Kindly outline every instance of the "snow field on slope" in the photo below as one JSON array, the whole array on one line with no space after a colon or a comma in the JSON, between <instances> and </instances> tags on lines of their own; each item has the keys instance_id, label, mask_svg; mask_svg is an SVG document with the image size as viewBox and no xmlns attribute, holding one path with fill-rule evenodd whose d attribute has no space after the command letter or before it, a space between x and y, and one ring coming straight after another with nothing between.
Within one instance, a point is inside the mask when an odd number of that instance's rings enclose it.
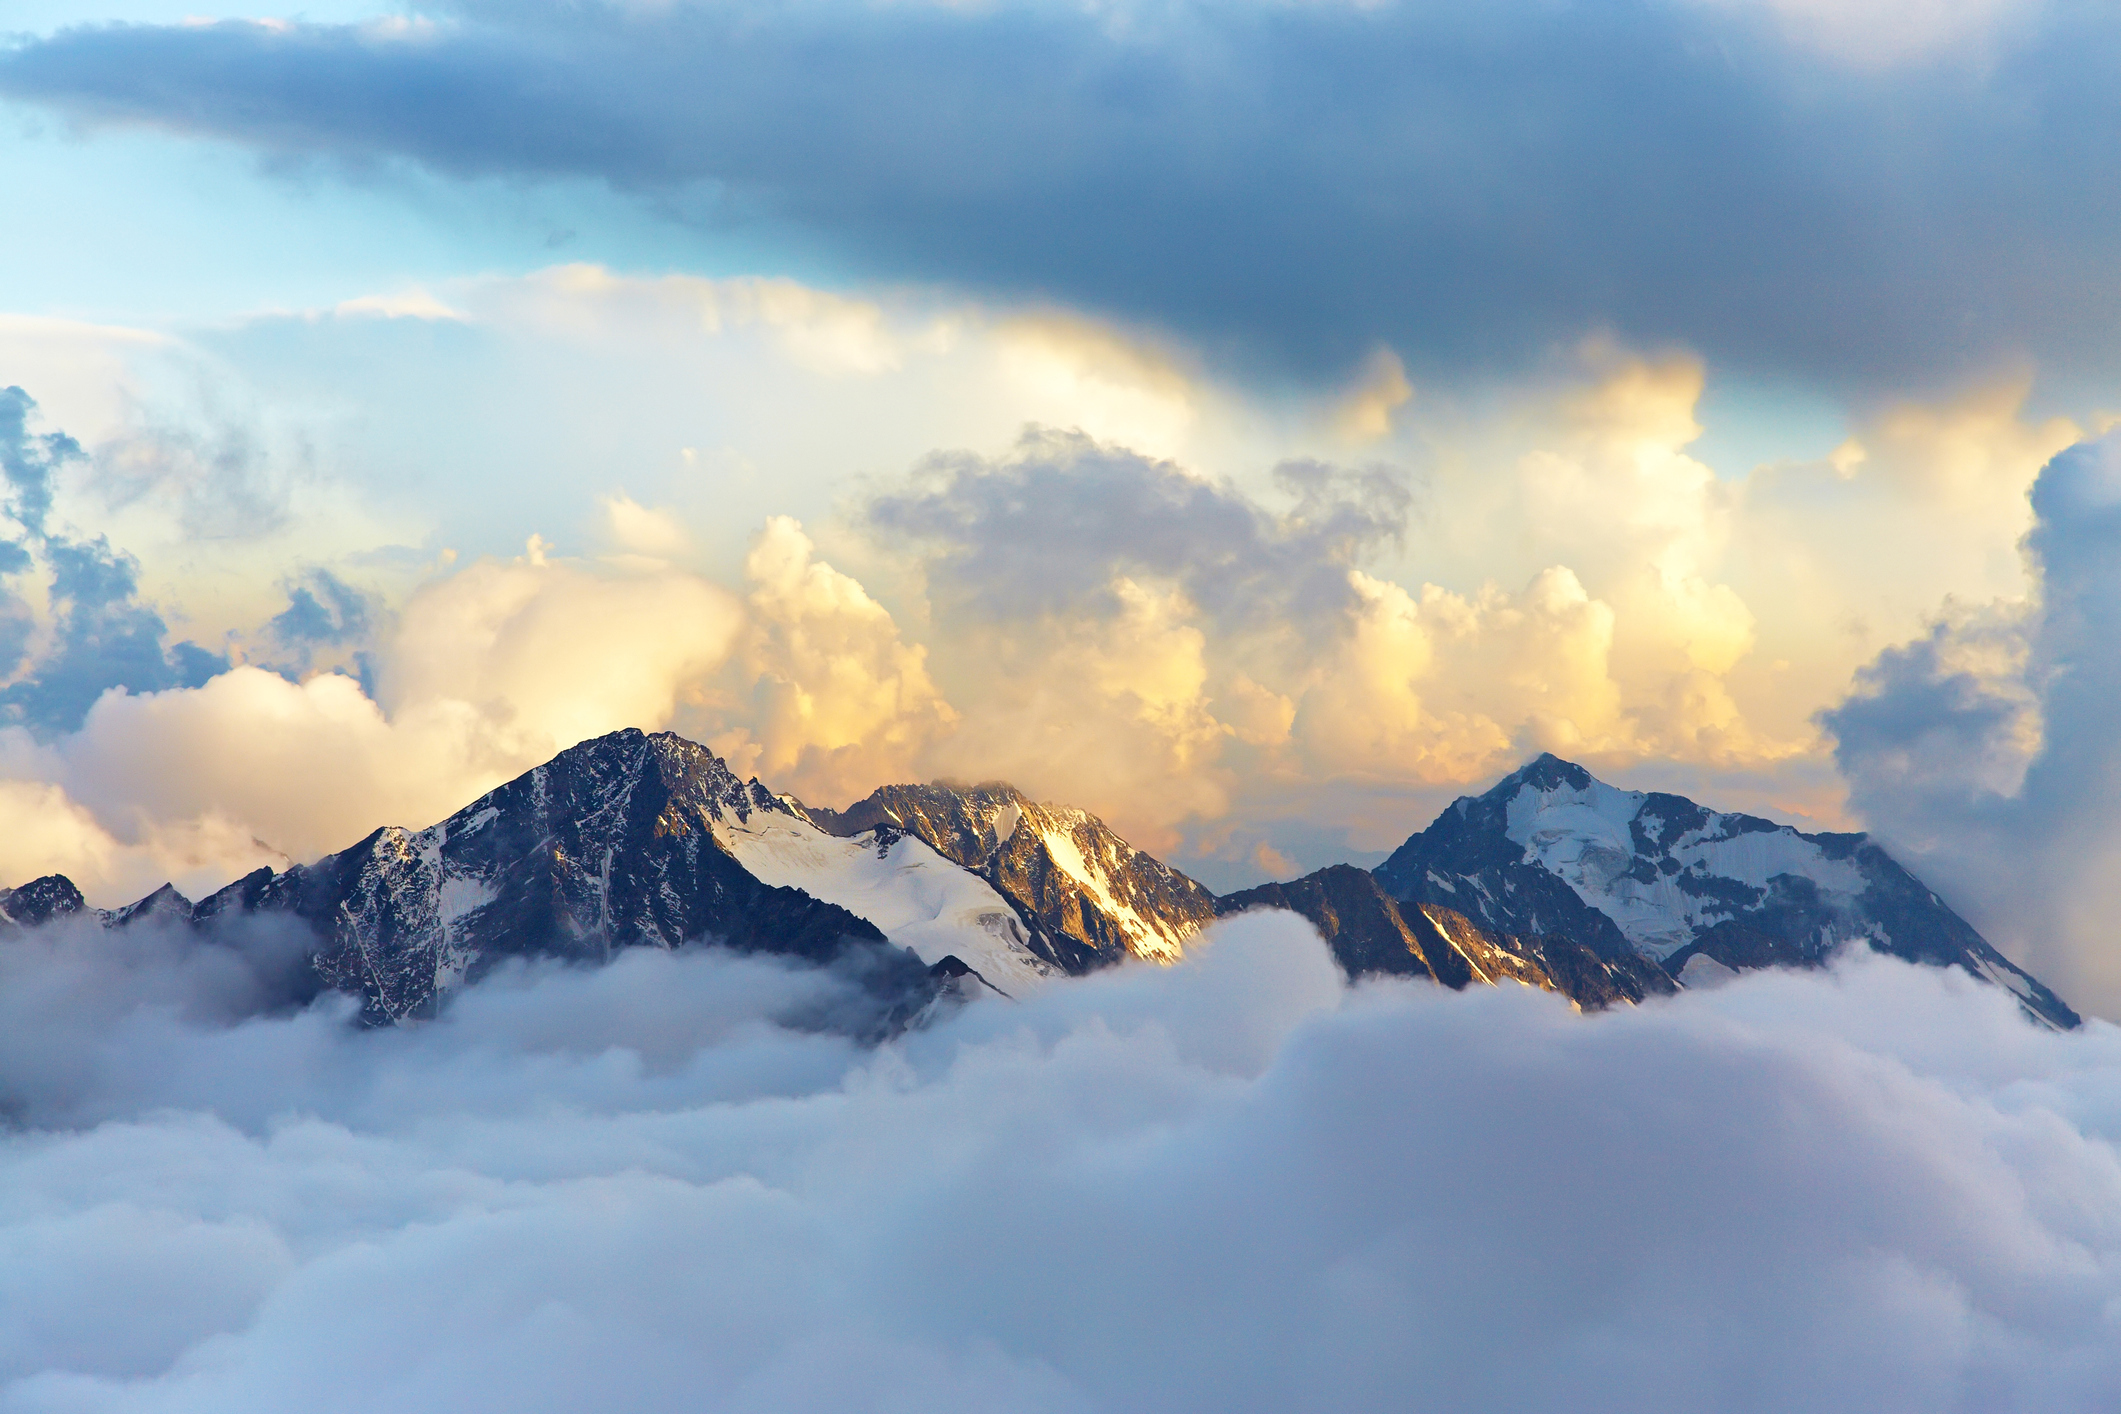
<instances>
[{"instance_id":1,"label":"snow field on slope","mask_svg":"<svg viewBox=\"0 0 2121 1414\"><path fill-rule=\"evenodd\" d=\"M1073 836L1064 829L1040 827L1038 833L1055 863L1087 893L1130 939L1130 950L1137 956L1169 965L1183 957L1182 937L1173 935L1145 918L1137 911L1117 897L1104 870L1087 861Z\"/></svg>"},{"instance_id":2,"label":"snow field on slope","mask_svg":"<svg viewBox=\"0 0 2121 1414\"><path fill-rule=\"evenodd\" d=\"M1627 876L1636 856L1630 827L1646 797L1595 782L1586 790L1565 787L1543 792L1527 784L1507 806L1506 837L1526 850L1528 860L1556 874L1588 904L1612 918L1632 945L1658 961L1692 941L1698 927L1732 916L1726 903L1687 892L1675 876L1661 872L1648 884ZM1684 867L1700 862L1710 875L1763 889L1772 877L1788 874L1810 879L1825 894L1853 899L1864 890L1866 879L1854 862L1833 860L1788 827L1723 836L1725 816L1711 812L1706 826L1667 842L1666 854Z\"/></svg>"},{"instance_id":3,"label":"snow field on slope","mask_svg":"<svg viewBox=\"0 0 2121 1414\"><path fill-rule=\"evenodd\" d=\"M873 832L847 838L829 835L798 819L761 811L745 824L726 819L715 826L717 835L745 869L769 885L797 888L869 920L894 943L910 948L928 964L954 954L1001 990L1018 996L1048 980L1053 970L1023 945L1022 925L1012 906L982 879L944 858L914 836L902 836L880 855Z\"/></svg>"}]
</instances>

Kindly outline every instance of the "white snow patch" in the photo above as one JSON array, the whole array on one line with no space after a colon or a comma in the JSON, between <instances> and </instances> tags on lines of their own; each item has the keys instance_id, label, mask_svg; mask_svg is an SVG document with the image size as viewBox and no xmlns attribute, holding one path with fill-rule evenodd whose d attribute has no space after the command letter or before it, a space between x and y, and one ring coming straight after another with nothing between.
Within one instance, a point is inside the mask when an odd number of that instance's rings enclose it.
<instances>
[{"instance_id":1,"label":"white snow patch","mask_svg":"<svg viewBox=\"0 0 2121 1414\"><path fill-rule=\"evenodd\" d=\"M2032 990L2026 979L2011 970L1997 966L1989 960L1976 954L1972 958L1973 965L1983 977L2017 996L2024 1001L2030 1002L2033 998Z\"/></svg>"},{"instance_id":2,"label":"white snow patch","mask_svg":"<svg viewBox=\"0 0 2121 1414\"><path fill-rule=\"evenodd\" d=\"M1130 951L1139 956L1167 964L1177 962L1183 955L1183 935L1175 934L1146 918L1116 895L1104 870L1085 858L1072 835L1063 830L1040 828L1039 836L1056 864L1089 895L1130 940Z\"/></svg>"},{"instance_id":3,"label":"white snow patch","mask_svg":"<svg viewBox=\"0 0 2121 1414\"><path fill-rule=\"evenodd\" d=\"M1012 838L1016 829L1022 818L1022 809L1012 802L1000 808L996 813L992 821L997 847L1005 844Z\"/></svg>"},{"instance_id":4,"label":"white snow patch","mask_svg":"<svg viewBox=\"0 0 2121 1414\"><path fill-rule=\"evenodd\" d=\"M1689 989L1711 989L1728 984L1739 976L1737 971L1701 953L1696 953L1688 959L1677 977L1682 986Z\"/></svg>"},{"instance_id":5,"label":"white snow patch","mask_svg":"<svg viewBox=\"0 0 2121 1414\"><path fill-rule=\"evenodd\" d=\"M451 929L457 921L474 910L494 901L499 895L489 882L472 877L451 875L443 878L439 892L439 915L445 930Z\"/></svg>"},{"instance_id":6,"label":"white snow patch","mask_svg":"<svg viewBox=\"0 0 2121 1414\"><path fill-rule=\"evenodd\" d=\"M497 807L487 806L474 813L455 834L458 838L471 834L483 828L497 818L501 813Z\"/></svg>"},{"instance_id":7,"label":"white snow patch","mask_svg":"<svg viewBox=\"0 0 2121 1414\"><path fill-rule=\"evenodd\" d=\"M1586 789L1563 786L1546 792L1526 784L1507 806L1506 836L1525 850L1525 862L1540 865L1561 878L1589 905L1610 916L1634 947L1659 960L1691 941L1698 927L1732 916L1728 904L1683 890L1678 875L1660 871L1648 882L1628 876L1637 859L1630 827L1646 796L1593 781ZM1810 879L1825 894L1853 898L1865 888L1863 872L1851 861L1833 859L1788 827L1726 835L1731 817L1711 812L1704 826L1671 840L1664 855L1686 868L1699 864L1710 875L1760 889L1782 874Z\"/></svg>"},{"instance_id":8,"label":"white snow patch","mask_svg":"<svg viewBox=\"0 0 2121 1414\"><path fill-rule=\"evenodd\" d=\"M904 834L880 854L875 831L849 838L828 835L802 820L776 813L756 813L749 822L722 821L715 826L715 834L745 868L768 885L797 888L869 920L894 943L910 948L930 965L954 954L1001 990L1020 996L1052 976L1055 969L1028 949L1023 926L1011 905L980 877L946 859L916 837Z\"/></svg>"}]
</instances>

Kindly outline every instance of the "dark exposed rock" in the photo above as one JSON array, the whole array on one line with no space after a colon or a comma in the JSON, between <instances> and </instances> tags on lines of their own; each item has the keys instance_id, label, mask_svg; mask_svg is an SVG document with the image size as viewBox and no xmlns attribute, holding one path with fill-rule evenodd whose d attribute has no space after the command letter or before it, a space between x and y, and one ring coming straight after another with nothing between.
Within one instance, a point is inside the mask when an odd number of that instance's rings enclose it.
<instances>
[{"instance_id":1,"label":"dark exposed rock","mask_svg":"<svg viewBox=\"0 0 2121 1414\"><path fill-rule=\"evenodd\" d=\"M1957 966L2011 990L2032 1014L2060 1027L2078 1024L2074 1011L1999 954L1923 885L1862 834L1805 834L1757 817L1720 814L1674 794L1617 792L1574 764L1544 755L1481 796L1461 798L1371 874L1346 864L1218 899L1188 877L1127 844L1086 811L1035 803L1005 784L886 786L843 812L809 807L737 778L707 749L672 735L622 731L578 745L423 831L381 828L348 850L277 873L262 868L193 905L168 885L112 914L93 910L63 875L0 892L0 927L31 927L80 915L117 929L161 921L285 940L292 924L313 940L289 955L302 974L273 982L296 1005L326 986L357 994L371 1023L428 1016L448 990L513 955L600 962L621 948L711 942L832 965L858 980L870 1001L861 1018L832 1018L839 1030L903 1027L998 987L954 954L927 967L857 913L798 888L766 884L751 868L871 907L816 851L828 834L862 841L832 847L884 862L923 845L939 856L885 868L970 870L995 892L973 910L1015 939L983 964L1080 973L1130 955L1168 961L1216 914L1272 905L1309 918L1348 975L1425 975L1453 988L1508 978L1561 992L1591 1009L1664 993L1697 955L1731 969L1816 965L1853 940L1912 961ZM791 874L783 844L811 862ZM964 936L976 948L996 943L978 928Z\"/></svg>"},{"instance_id":2,"label":"dark exposed rock","mask_svg":"<svg viewBox=\"0 0 2121 1414\"><path fill-rule=\"evenodd\" d=\"M1599 1008L1676 989L1662 969L1636 956L1609 961L1565 936L1530 937L1489 932L1458 911L1431 904L1399 904L1372 874L1351 865L1335 865L1286 884L1271 884L1223 897L1218 906L1226 914L1259 907L1287 908L1307 918L1325 939L1343 970L1352 978L1375 974L1422 975L1458 990L1474 982L1513 980L1563 993L1585 1008Z\"/></svg>"},{"instance_id":3,"label":"dark exposed rock","mask_svg":"<svg viewBox=\"0 0 2121 1414\"><path fill-rule=\"evenodd\" d=\"M346 851L276 875L261 870L201 902L197 913L283 911L308 921L321 935L315 967L330 986L362 995L366 1015L380 1022L429 1014L441 992L513 955L599 961L635 944L668 948L703 940L825 963L851 944L882 944L883 936L872 923L797 890L765 885L740 866L715 837L711 826L724 815L787 808L755 783L739 782L710 751L675 736L626 730L580 744L421 832L386 826Z\"/></svg>"},{"instance_id":4,"label":"dark exposed rock","mask_svg":"<svg viewBox=\"0 0 2121 1414\"><path fill-rule=\"evenodd\" d=\"M27 928L39 926L54 920L80 914L87 910L85 899L76 886L63 875L54 874L40 877L12 890L0 890L0 921Z\"/></svg>"},{"instance_id":5,"label":"dark exposed rock","mask_svg":"<svg viewBox=\"0 0 2121 1414\"><path fill-rule=\"evenodd\" d=\"M165 883L148 896L114 911L107 918L111 926L122 927L151 922L162 922L176 924L188 923L193 920L195 905L169 883Z\"/></svg>"},{"instance_id":6,"label":"dark exposed rock","mask_svg":"<svg viewBox=\"0 0 2121 1414\"><path fill-rule=\"evenodd\" d=\"M316 983L360 996L365 1021L383 1023L430 1015L447 989L514 955L598 962L631 945L670 947L701 941L845 966L876 991L887 1012L916 1013L936 990L917 958L898 959L873 923L797 889L766 885L741 866L713 834L716 820L789 808L755 782L739 782L711 752L672 735L624 731L580 744L423 831L382 827L349 849L278 873L261 868L193 905L169 886L99 919L116 928L159 919L224 931L250 920L298 922L314 935L309 964ZM80 893L64 878L53 875L0 896L0 913L25 927L85 909ZM850 951L893 955L850 964Z\"/></svg>"},{"instance_id":7,"label":"dark exposed rock","mask_svg":"<svg viewBox=\"0 0 2121 1414\"><path fill-rule=\"evenodd\" d=\"M1588 787L1593 781L1585 770L1550 755L1541 757L1481 797L1462 797L1444 810L1428 828L1406 841L1373 872L1392 897L1409 902L1430 903L1453 909L1489 933L1571 938L1608 962L1635 956L1634 950L1611 918L1591 907L1561 878L1525 857L1525 850L1506 837L1506 806L1522 785L1548 789L1558 785Z\"/></svg>"},{"instance_id":8,"label":"dark exposed rock","mask_svg":"<svg viewBox=\"0 0 2121 1414\"><path fill-rule=\"evenodd\" d=\"M1308 919L1328 944L1344 972L1353 977L1377 973L1427 976L1454 989L1464 988L1475 975L1465 957L1417 910L1410 920L1370 873L1351 864L1333 865L1288 883L1272 883L1219 898L1218 911L1228 914L1264 907L1287 909Z\"/></svg>"}]
</instances>

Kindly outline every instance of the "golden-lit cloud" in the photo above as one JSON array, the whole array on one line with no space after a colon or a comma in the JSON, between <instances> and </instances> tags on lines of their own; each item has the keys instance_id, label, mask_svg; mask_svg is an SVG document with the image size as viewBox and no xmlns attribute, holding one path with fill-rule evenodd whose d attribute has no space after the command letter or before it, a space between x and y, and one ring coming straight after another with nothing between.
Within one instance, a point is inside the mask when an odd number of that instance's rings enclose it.
<instances>
[{"instance_id":1,"label":"golden-lit cloud","mask_svg":"<svg viewBox=\"0 0 2121 1414\"><path fill-rule=\"evenodd\" d=\"M1391 434L1395 412L1413 399L1414 393L1400 358L1390 348L1380 347L1365 362L1355 386L1341 403L1337 419L1344 434L1351 440L1360 443L1377 441Z\"/></svg>"},{"instance_id":2,"label":"golden-lit cloud","mask_svg":"<svg viewBox=\"0 0 2121 1414\"><path fill-rule=\"evenodd\" d=\"M90 518L136 462L143 491L110 524L143 547L143 590L189 631L252 663L195 690L109 696L72 737L9 753L5 775L40 822L16 851L118 885L168 861L172 873L342 847L381 822L422 824L575 740L626 725L683 729L781 789L837 804L891 779L992 776L1096 810L1147 845L1219 853L1235 866L1294 857L1273 822L1304 817L1372 849L1420 825L1440 802L1546 748L1610 773L1653 768L1735 805L1800 807L1840 823L1831 757L1814 719L1882 647L1920 635L1944 605L2024 602L2025 489L2079 425L2030 413L2023 375L1857 415L1826 459L1770 461L1737 475L1700 452L1708 371L1698 357L1590 343L1559 373L1480 397L1413 391L1398 360L1381 348L1337 396L1282 398L1219 381L1179 350L1076 313L820 291L782 281L644 279L573 266L436 288L458 331L505 334L525 454L543 454L542 410L637 384L663 392L594 418L670 417L666 431L565 463L576 482L516 482L412 536L404 507L369 514L348 464L320 455L279 503L287 528L207 567L181 552L180 499L218 487L213 457L154 461L114 430L153 402L151 376L105 407L75 399L91 454L63 502ZM295 569L252 573L243 554L331 570L375 606L368 636L307 658L272 655L259 627L282 609ZM50 343L83 390L173 345L104 331L8 327L0 336ZM519 516L536 496L538 534L521 554L438 553L459 531ZM347 337L393 337L394 320L347 319Z\"/></svg>"},{"instance_id":3,"label":"golden-lit cloud","mask_svg":"<svg viewBox=\"0 0 2121 1414\"><path fill-rule=\"evenodd\" d=\"M885 781L904 779L920 770L924 749L954 726L958 715L938 694L925 669L926 648L904 642L892 617L856 580L814 557L814 545L793 518L774 517L758 536L746 561L749 618L738 663L740 700L701 721L707 739L737 767L821 803L844 804Z\"/></svg>"}]
</instances>

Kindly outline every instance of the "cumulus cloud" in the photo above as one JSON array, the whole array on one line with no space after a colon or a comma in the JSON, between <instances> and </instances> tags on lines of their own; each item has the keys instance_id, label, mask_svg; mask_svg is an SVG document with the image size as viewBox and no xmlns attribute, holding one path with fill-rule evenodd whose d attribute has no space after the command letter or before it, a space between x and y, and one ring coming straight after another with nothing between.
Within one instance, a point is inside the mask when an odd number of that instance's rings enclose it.
<instances>
[{"instance_id":1,"label":"cumulus cloud","mask_svg":"<svg viewBox=\"0 0 2121 1414\"><path fill-rule=\"evenodd\" d=\"M797 791L813 801L851 801L884 782L918 777L926 748L956 725L958 715L928 677L925 648L904 641L891 614L854 579L815 557L813 544L794 519L774 516L757 537L746 563L750 616L740 666L749 708L710 740L741 771L761 773L779 789Z\"/></svg>"},{"instance_id":2,"label":"cumulus cloud","mask_svg":"<svg viewBox=\"0 0 2121 1414\"><path fill-rule=\"evenodd\" d=\"M1285 737L1295 706L1285 689L1308 669L1319 638L1335 639L1358 600L1352 567L1403 536L1415 500L1405 477L1386 467L1350 470L1308 460L1283 463L1273 474L1284 510L1181 466L1071 433L1033 429L1003 458L956 454L931 458L904 488L873 497L864 511L873 535L914 559L923 576L934 637L949 647L937 665L944 688L965 721L926 758L954 775L1009 778L1040 795L1087 800L1152 847L1169 847L1177 821L1226 811L1231 782L1221 758L1224 740L1238 733L1269 747ZM1217 699L1230 697L1227 721Z\"/></svg>"},{"instance_id":3,"label":"cumulus cloud","mask_svg":"<svg viewBox=\"0 0 2121 1414\"><path fill-rule=\"evenodd\" d=\"M1452 1407L1581 1410L2104 1408L2121 1390L2114 1320L2121 1186L2113 1123L2121 1044L2102 1022L2062 1037L2028 1027L2005 995L1951 974L1869 957L1824 974L1753 975L1716 991L1593 1018L1515 986L1458 994L1400 981L1346 991L1316 936L1285 914L1226 923L1181 967L1120 969L1016 1003L980 1003L876 1053L776 1022L833 980L716 953L629 952L603 970L516 969L467 990L435 1025L362 1034L329 1006L239 1018L204 1001L241 992L240 969L222 960L2 942L5 1077L21 1126L0 1139L0 1269L26 1280L0 1351L0 1409L476 1408L1121 1410Z\"/></svg>"},{"instance_id":4,"label":"cumulus cloud","mask_svg":"<svg viewBox=\"0 0 2121 1414\"><path fill-rule=\"evenodd\" d=\"M380 824L425 825L579 740L625 725L662 728L707 701L745 620L741 601L705 579L667 566L549 559L534 538L530 553L510 561L482 560L434 578L383 622L364 595L323 572L312 573L263 631L264 665L239 664L194 687L103 691L71 730L39 739L20 729L0 732L0 774L23 813L0 854L10 884L47 871L67 872L99 905L122 904L171 878L196 895L263 863L311 858L347 846ZM347 649L363 675L307 668L319 648Z\"/></svg>"},{"instance_id":5,"label":"cumulus cloud","mask_svg":"<svg viewBox=\"0 0 2121 1414\"><path fill-rule=\"evenodd\" d=\"M2027 525L2025 487L2076 424L2028 416L2022 379L1878 408L1828 461L1717 469L1697 455L1706 371L1700 359L1589 344L1553 380L1474 407L1446 388L1397 408L1388 435L1355 453L1331 398L1278 403L1217 383L1162 346L1089 321L896 296L876 300L567 267L532 278L452 285L453 335L506 331L510 348L567 350L534 407L649 379L677 407L701 384L718 389L713 418L743 429L693 455L678 421L623 447L568 448L569 421L489 420L450 403L406 458L473 436L532 437L546 470L517 479L514 441L473 455L509 459L508 500L474 477L436 483L466 502L426 535L497 537L493 515L557 535L520 555L417 552L360 512L395 493L349 487L306 508L300 536L205 574L181 567L181 517L115 519L69 453L58 511L153 547L135 580L214 625L236 659L288 681L235 673L211 691L136 685L114 650L87 655L77 714L115 680L130 692L10 750L8 771L41 805L15 856L76 875L100 903L117 904L168 877L209 888L262 860L341 848L381 823L424 824L581 737L628 724L686 731L779 788L834 805L892 779L1004 777L1041 797L1079 803L1223 888L1256 882L1262 859L1311 867L1396 844L1451 797L1544 748L1582 758L1610 777L1841 826L1843 789L1812 718L1881 647L1915 634L1947 594L1978 603L2026 590L2013 542ZM17 684L60 662L35 555L1 624L31 657ZM782 346L795 334L875 355L828 359ZM825 429L817 400L846 409L860 436ZM148 647L145 591L117 603ZM943 429L985 452L921 453ZM863 467L835 515L822 489ZM1083 427L1020 429L1031 411ZM378 442L360 460L396 464L400 449ZM91 418L84 440L106 446L110 423Z\"/></svg>"},{"instance_id":6,"label":"cumulus cloud","mask_svg":"<svg viewBox=\"0 0 2121 1414\"><path fill-rule=\"evenodd\" d=\"M2102 1014L2121 1010L2121 958L2113 934L2121 840L2112 815L2121 773L2112 710L2121 679L2121 439L2111 433L2065 451L2048 464L2031 493L2035 522L2025 544L2038 581L2033 599L1950 608L1926 635L1884 651L1859 674L1854 694L1821 717L1836 739L1836 761L1851 783L1851 804L1876 828L1912 853L1923 869L1969 918L2060 988Z\"/></svg>"},{"instance_id":7,"label":"cumulus cloud","mask_svg":"<svg viewBox=\"0 0 2121 1414\"><path fill-rule=\"evenodd\" d=\"M15 536L0 541L0 578L41 570L40 606L5 588L0 593L0 723L22 723L45 731L69 729L103 691L116 686L145 691L198 684L226 665L226 658L192 642L165 643L169 631L163 617L139 596L139 563L100 535L90 540L52 523L56 483L63 469L86 459L78 443L60 431L36 431L36 403L19 387L0 388L0 467L8 492L4 508L18 529Z\"/></svg>"},{"instance_id":8,"label":"cumulus cloud","mask_svg":"<svg viewBox=\"0 0 2121 1414\"><path fill-rule=\"evenodd\" d=\"M981 613L1033 615L1078 607L1103 597L1114 573L1174 581L1206 610L1228 620L1256 622L1273 614L1301 620L1346 602L1345 567L1404 533L1413 498L1403 476L1385 467L1352 472L1311 461L1283 463L1275 477L1296 502L1286 514L1271 515L1246 496L1175 463L1094 441L1078 432L1031 429L1008 456L992 460L969 454L940 454L916 471L912 488L873 499L866 516L879 531L931 546L929 577L934 589Z\"/></svg>"},{"instance_id":9,"label":"cumulus cloud","mask_svg":"<svg viewBox=\"0 0 2121 1414\"><path fill-rule=\"evenodd\" d=\"M144 125L368 168L404 159L455 177L593 178L727 227L789 234L843 268L1063 300L1160 324L1331 380L1382 338L1421 370L1527 357L1597 326L1646 342L1684 339L1738 365L1847 386L1972 371L2015 349L2082 367L2111 368L2116 322L2109 287L2114 156L2087 136L2113 126L2108 69L2121 34L2105 9L1974 0L1824 1L1564 7L1518 0L1469 9L1413 5L803 5L452 5L444 22L410 30L295 22L72 27L17 43L0 62L0 90L89 126ZM1968 52L1974 66L1919 62Z\"/></svg>"}]
</instances>

